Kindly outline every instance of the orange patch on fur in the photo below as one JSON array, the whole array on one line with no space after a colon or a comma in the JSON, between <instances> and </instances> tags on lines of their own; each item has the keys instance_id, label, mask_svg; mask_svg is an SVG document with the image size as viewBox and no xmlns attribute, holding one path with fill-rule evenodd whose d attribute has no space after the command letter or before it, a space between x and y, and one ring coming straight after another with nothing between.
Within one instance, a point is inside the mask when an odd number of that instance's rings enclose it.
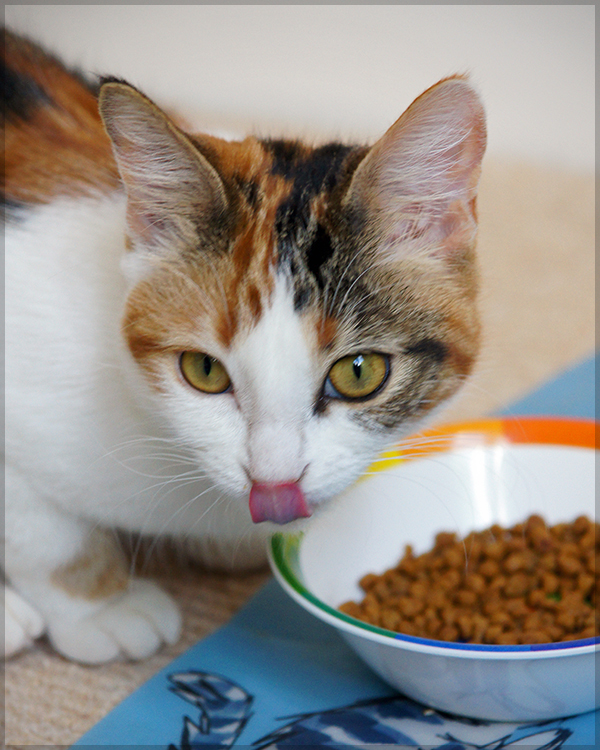
<instances>
[{"instance_id":1,"label":"orange patch on fur","mask_svg":"<svg viewBox=\"0 0 600 750\"><path fill-rule=\"evenodd\" d=\"M6 32L2 51L4 63L10 74L25 78L38 88L41 95L25 103L26 110L21 117L8 112L4 122L5 171L5 197L11 201L31 203L47 203L59 195L78 195L112 191L119 188L121 183L109 140L102 125L98 111L96 98L77 77L70 73L52 57L25 40Z\"/></svg>"},{"instance_id":2,"label":"orange patch on fur","mask_svg":"<svg viewBox=\"0 0 600 750\"><path fill-rule=\"evenodd\" d=\"M335 318L329 316L322 318L316 328L318 345L323 350L328 350L333 344L337 332L338 322Z\"/></svg>"},{"instance_id":3,"label":"orange patch on fur","mask_svg":"<svg viewBox=\"0 0 600 750\"><path fill-rule=\"evenodd\" d=\"M256 323L262 312L263 300L269 298L273 288L277 248L274 228L276 212L279 205L289 194L291 185L280 177L262 174L258 174L255 179L260 180L260 189L265 196L259 208L254 212L247 211L239 223L240 230L233 242L226 276L223 280L225 292L225 303L218 318L217 327L221 341L225 346L229 346L237 332L242 328L247 328Z\"/></svg>"},{"instance_id":4,"label":"orange patch on fur","mask_svg":"<svg viewBox=\"0 0 600 750\"><path fill-rule=\"evenodd\" d=\"M52 582L66 592L74 596L90 600L104 599L122 592L127 588L129 579L125 558L116 541L106 532L95 530L87 541L85 551L75 559L55 570L51 577Z\"/></svg>"}]
</instances>

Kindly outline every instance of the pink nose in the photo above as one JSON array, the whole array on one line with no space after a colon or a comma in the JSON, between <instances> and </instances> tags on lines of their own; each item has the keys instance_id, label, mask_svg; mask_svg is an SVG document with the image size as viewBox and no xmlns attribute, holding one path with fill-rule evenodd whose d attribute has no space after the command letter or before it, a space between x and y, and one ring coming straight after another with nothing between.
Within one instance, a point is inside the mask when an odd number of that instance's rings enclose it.
<instances>
[{"instance_id":1,"label":"pink nose","mask_svg":"<svg viewBox=\"0 0 600 750\"><path fill-rule=\"evenodd\" d=\"M249 497L250 514L254 523L269 521L279 524L284 524L303 517L309 517L311 512L307 504L306 499L298 483L294 482L280 483L263 483L257 482L252 485Z\"/></svg>"}]
</instances>

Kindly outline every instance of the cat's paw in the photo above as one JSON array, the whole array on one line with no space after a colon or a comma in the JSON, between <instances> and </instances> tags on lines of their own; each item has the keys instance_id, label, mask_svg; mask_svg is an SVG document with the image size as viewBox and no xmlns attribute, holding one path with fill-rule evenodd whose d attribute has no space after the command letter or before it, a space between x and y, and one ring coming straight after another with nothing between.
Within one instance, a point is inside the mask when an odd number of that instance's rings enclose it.
<instances>
[{"instance_id":1,"label":"cat's paw","mask_svg":"<svg viewBox=\"0 0 600 750\"><path fill-rule=\"evenodd\" d=\"M120 658L137 660L146 658L158 650L163 643L172 644L178 640L181 629L181 616L174 601L155 584L144 580L132 580L127 591L94 613L74 622L62 620L48 623L48 634L55 649L72 660L88 664L97 664Z\"/></svg>"},{"instance_id":2,"label":"cat's paw","mask_svg":"<svg viewBox=\"0 0 600 750\"><path fill-rule=\"evenodd\" d=\"M5 622L4 658L7 658L30 646L36 638L42 635L45 625L43 618L33 607L11 588L5 585L2 592L2 596L4 600Z\"/></svg>"}]
</instances>

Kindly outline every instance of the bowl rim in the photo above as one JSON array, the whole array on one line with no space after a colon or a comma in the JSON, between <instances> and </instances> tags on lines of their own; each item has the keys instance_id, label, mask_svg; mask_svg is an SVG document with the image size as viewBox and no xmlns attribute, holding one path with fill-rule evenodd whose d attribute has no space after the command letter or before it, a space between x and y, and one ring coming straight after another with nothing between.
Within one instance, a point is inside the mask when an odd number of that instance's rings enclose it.
<instances>
[{"instance_id":1,"label":"bowl rim","mask_svg":"<svg viewBox=\"0 0 600 750\"><path fill-rule=\"evenodd\" d=\"M292 533L277 532L270 537L267 549L270 566L278 582L295 601L320 619L356 638L360 637L393 647L459 658L496 658L532 659L577 656L595 652L600 644L600 636L552 643L511 645L475 644L443 641L398 633L375 626L352 617L328 605L309 591L303 581L299 565L299 553L304 531ZM536 444L598 449L596 437L599 422L586 418L512 416L454 423L420 433L440 440L430 442L426 453L452 450L457 447L457 435L468 433L479 436L485 445L492 445L500 440L512 444ZM381 459L367 471L371 474L387 470L404 460L414 460L398 457L399 450L407 441L401 441L391 450L384 452Z\"/></svg>"}]
</instances>

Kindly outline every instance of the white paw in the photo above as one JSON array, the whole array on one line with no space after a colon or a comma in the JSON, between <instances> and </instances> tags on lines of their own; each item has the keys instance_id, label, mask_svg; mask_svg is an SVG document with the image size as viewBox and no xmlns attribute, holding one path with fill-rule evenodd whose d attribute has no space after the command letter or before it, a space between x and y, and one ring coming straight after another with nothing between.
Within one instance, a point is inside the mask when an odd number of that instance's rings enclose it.
<instances>
[{"instance_id":1,"label":"white paw","mask_svg":"<svg viewBox=\"0 0 600 750\"><path fill-rule=\"evenodd\" d=\"M51 642L58 651L69 658L86 664L98 664L121 657L137 660L150 656L164 643L173 644L178 640L181 629L181 617L177 606L169 596L153 583L143 580L132 580L128 590L93 613L77 621L56 621L48 623L48 631Z\"/></svg>"},{"instance_id":2,"label":"white paw","mask_svg":"<svg viewBox=\"0 0 600 750\"><path fill-rule=\"evenodd\" d=\"M42 617L33 607L11 588L4 585L2 595L4 600L5 622L5 634L4 659L31 645L33 641L43 633L45 625Z\"/></svg>"}]
</instances>

